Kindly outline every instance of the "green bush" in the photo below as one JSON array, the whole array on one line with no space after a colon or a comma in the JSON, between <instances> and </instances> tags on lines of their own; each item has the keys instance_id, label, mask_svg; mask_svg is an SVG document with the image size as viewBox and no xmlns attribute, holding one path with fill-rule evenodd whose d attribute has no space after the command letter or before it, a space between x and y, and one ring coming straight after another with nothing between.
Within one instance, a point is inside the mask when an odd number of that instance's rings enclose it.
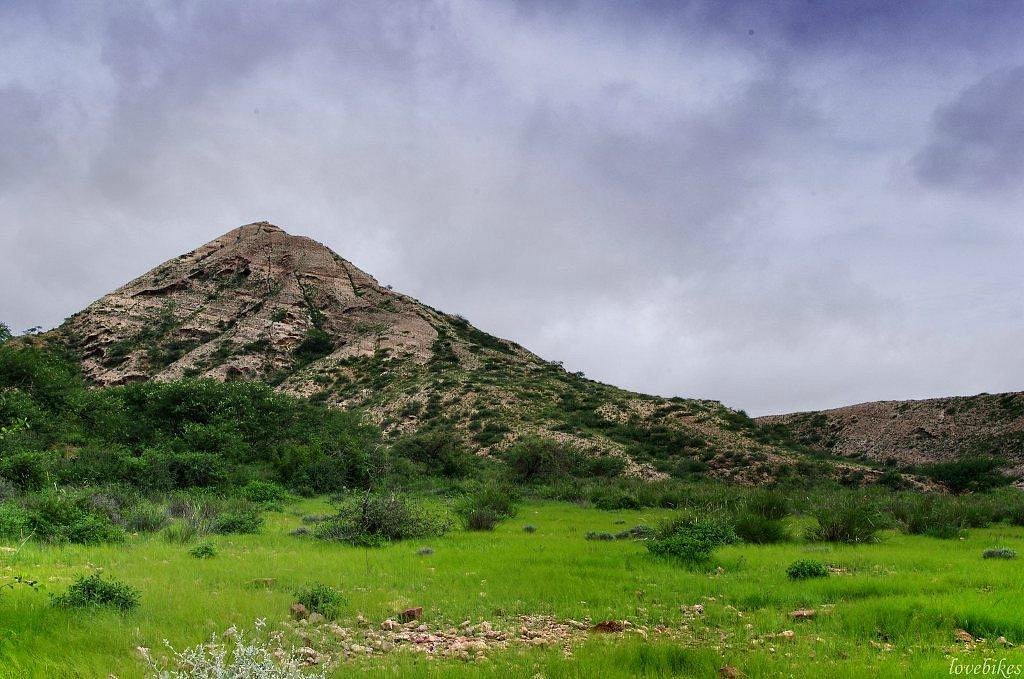
<instances>
[{"instance_id":1,"label":"green bush","mask_svg":"<svg viewBox=\"0 0 1024 679\"><path fill-rule=\"evenodd\" d=\"M547 481L568 475L577 466L579 454L576 450L546 439L534 437L520 440L504 452L504 458L513 476L521 482L532 483Z\"/></svg>"},{"instance_id":2,"label":"green bush","mask_svg":"<svg viewBox=\"0 0 1024 679\"><path fill-rule=\"evenodd\" d=\"M192 548L189 553L192 557L200 559L206 559L215 557L217 554L217 547L211 542L207 541L199 544Z\"/></svg>"},{"instance_id":3,"label":"green bush","mask_svg":"<svg viewBox=\"0 0 1024 679\"><path fill-rule=\"evenodd\" d=\"M790 579L797 580L827 577L829 573L828 567L823 563L813 560L798 560L790 565L787 569L787 574Z\"/></svg>"},{"instance_id":4,"label":"green bush","mask_svg":"<svg viewBox=\"0 0 1024 679\"><path fill-rule=\"evenodd\" d=\"M22 490L31 491L38 491L46 485L48 476L48 468L46 456L39 452L21 452L7 455L0 459L0 477L6 479Z\"/></svg>"},{"instance_id":5,"label":"green bush","mask_svg":"<svg viewBox=\"0 0 1024 679\"><path fill-rule=\"evenodd\" d=\"M215 516L210 525L210 532L221 534L252 534L259 533L263 526L264 520L260 508L245 501L231 503Z\"/></svg>"},{"instance_id":6,"label":"green bush","mask_svg":"<svg viewBox=\"0 0 1024 679\"><path fill-rule=\"evenodd\" d=\"M888 524L875 498L856 493L834 493L820 501L811 511L818 525L808 530L807 539L814 541L837 542L854 544L876 542L878 531Z\"/></svg>"},{"instance_id":7,"label":"green bush","mask_svg":"<svg viewBox=\"0 0 1024 679\"><path fill-rule=\"evenodd\" d=\"M288 492L278 484L270 482L258 480L251 480L237 492L240 497L265 508L278 509L288 498Z\"/></svg>"},{"instance_id":8,"label":"green bush","mask_svg":"<svg viewBox=\"0 0 1024 679\"><path fill-rule=\"evenodd\" d=\"M307 363L317 360L326 356L334 351L334 345L330 336L326 332L319 328L313 327L308 330L302 342L294 349L293 354L300 362Z\"/></svg>"},{"instance_id":9,"label":"green bush","mask_svg":"<svg viewBox=\"0 0 1024 679\"><path fill-rule=\"evenodd\" d=\"M398 457L407 459L421 466L425 473L450 478L463 478L470 474L477 464L476 457L465 446L464 442L458 437L449 432L440 430L434 430L402 438L393 444L391 452Z\"/></svg>"},{"instance_id":10,"label":"green bush","mask_svg":"<svg viewBox=\"0 0 1024 679\"><path fill-rule=\"evenodd\" d=\"M132 532L154 532L166 525L167 517L162 507L149 502L140 502L129 508L123 516L123 524L126 529Z\"/></svg>"},{"instance_id":11,"label":"green bush","mask_svg":"<svg viewBox=\"0 0 1024 679\"><path fill-rule=\"evenodd\" d=\"M39 539L55 542L68 542L80 544L97 544L107 542L119 542L124 540L124 532L107 518L96 515L84 509L85 499L68 494L48 491L32 499L29 509L32 530Z\"/></svg>"},{"instance_id":12,"label":"green bush","mask_svg":"<svg viewBox=\"0 0 1024 679\"><path fill-rule=\"evenodd\" d=\"M735 543L740 541L732 526L725 521L710 519L697 519L689 517L680 517L662 524L654 537L645 543L649 551L655 555L677 559L690 564L696 564L708 561L713 550L717 547Z\"/></svg>"},{"instance_id":13,"label":"green bush","mask_svg":"<svg viewBox=\"0 0 1024 679\"><path fill-rule=\"evenodd\" d=\"M105 607L115 608L124 612L130 611L139 605L140 596L138 591L129 585L114 579L105 580L99 573L94 573L87 576L83 576L70 586L64 594L52 598L53 605L64 608Z\"/></svg>"},{"instance_id":14,"label":"green bush","mask_svg":"<svg viewBox=\"0 0 1024 679\"><path fill-rule=\"evenodd\" d=\"M1004 464L1003 460L991 457L978 456L962 458L954 461L928 465L920 469L923 473L955 493L973 492L982 491L1006 485L1012 482L1011 478L1002 473L999 469Z\"/></svg>"},{"instance_id":15,"label":"green bush","mask_svg":"<svg viewBox=\"0 0 1024 679\"><path fill-rule=\"evenodd\" d=\"M1000 548L991 548L984 551L982 555L984 559L1014 559L1017 555L1016 551L1011 548L1002 547Z\"/></svg>"},{"instance_id":16,"label":"green bush","mask_svg":"<svg viewBox=\"0 0 1024 679\"><path fill-rule=\"evenodd\" d=\"M952 498L932 494L912 493L902 497L895 503L892 512L903 531L909 534L922 535L950 540L960 535L966 522L963 507Z\"/></svg>"},{"instance_id":17,"label":"green bush","mask_svg":"<svg viewBox=\"0 0 1024 679\"><path fill-rule=\"evenodd\" d=\"M320 583L313 583L304 586L294 593L297 602L305 606L307 610L321 614L328 620L336 618L341 608L345 603L345 599L339 591L328 585Z\"/></svg>"},{"instance_id":18,"label":"green bush","mask_svg":"<svg viewBox=\"0 0 1024 679\"><path fill-rule=\"evenodd\" d=\"M787 494L780 490L774 489L761 489L750 492L745 501L745 509L751 514L770 520L780 520L786 517L790 512L790 503Z\"/></svg>"},{"instance_id":19,"label":"green bush","mask_svg":"<svg viewBox=\"0 0 1024 679\"><path fill-rule=\"evenodd\" d=\"M6 539L21 540L32 533L32 520L28 511L19 505L9 502L0 503L0 539Z\"/></svg>"},{"instance_id":20,"label":"green bush","mask_svg":"<svg viewBox=\"0 0 1024 679\"><path fill-rule=\"evenodd\" d=\"M602 510L611 511L623 509L640 509L643 505L641 498L634 492L630 489L613 487L603 487L597 489L591 496L591 501L595 507Z\"/></svg>"},{"instance_id":21,"label":"green bush","mask_svg":"<svg viewBox=\"0 0 1024 679\"><path fill-rule=\"evenodd\" d=\"M586 540L595 541L611 541L615 540L615 536L609 532L591 531L586 533L585 538Z\"/></svg>"},{"instance_id":22,"label":"green bush","mask_svg":"<svg viewBox=\"0 0 1024 679\"><path fill-rule=\"evenodd\" d=\"M766 518L758 514L747 512L737 517L734 523L734 527L737 534L744 542L759 544L767 544L784 542L789 538L784 525L780 520Z\"/></svg>"},{"instance_id":23,"label":"green bush","mask_svg":"<svg viewBox=\"0 0 1024 679\"><path fill-rule=\"evenodd\" d=\"M345 542L359 546L378 546L391 541L443 535L450 528L450 522L439 512L422 504L393 494L385 495L370 495L350 498L342 503L337 514L331 518L318 524L313 532L318 538Z\"/></svg>"},{"instance_id":24,"label":"green bush","mask_svg":"<svg viewBox=\"0 0 1024 679\"><path fill-rule=\"evenodd\" d=\"M515 502L516 493L509 487L492 483L481 486L474 491L461 497L455 504L455 511L463 520L467 528L471 530L492 530L499 522L514 517L517 510Z\"/></svg>"}]
</instances>

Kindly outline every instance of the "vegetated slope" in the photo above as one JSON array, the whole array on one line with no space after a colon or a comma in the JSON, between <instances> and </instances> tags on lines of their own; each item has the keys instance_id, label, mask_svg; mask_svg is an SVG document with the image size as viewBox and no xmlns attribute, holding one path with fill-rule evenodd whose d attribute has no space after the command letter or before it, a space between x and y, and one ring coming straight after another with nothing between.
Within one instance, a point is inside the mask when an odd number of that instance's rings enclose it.
<instances>
[{"instance_id":1,"label":"vegetated slope","mask_svg":"<svg viewBox=\"0 0 1024 679\"><path fill-rule=\"evenodd\" d=\"M909 466L950 461L965 457L992 456L1005 460L1011 474L1018 478L1024 477L1024 392L920 400L872 402L829 410L757 418L758 424L766 429L787 436L812 449L851 459L866 460L897 466Z\"/></svg>"},{"instance_id":2,"label":"vegetated slope","mask_svg":"<svg viewBox=\"0 0 1024 679\"><path fill-rule=\"evenodd\" d=\"M597 383L540 358L515 343L483 333L459 316L447 314L393 291L316 241L287 233L265 221L239 227L193 251L164 263L73 315L53 334L79 355L84 375L96 385L117 385L151 378L166 380L197 376L265 381L285 393L304 396L341 408L360 408L391 437L437 427L460 434L471 448L484 453L501 450L519 437L538 436L599 453L612 453L628 458L627 473L646 476L700 470L717 477L757 482L789 473L807 472L809 463L794 452L767 439L750 419L714 401L649 397ZM827 473L874 473L849 464Z\"/></svg>"}]
</instances>

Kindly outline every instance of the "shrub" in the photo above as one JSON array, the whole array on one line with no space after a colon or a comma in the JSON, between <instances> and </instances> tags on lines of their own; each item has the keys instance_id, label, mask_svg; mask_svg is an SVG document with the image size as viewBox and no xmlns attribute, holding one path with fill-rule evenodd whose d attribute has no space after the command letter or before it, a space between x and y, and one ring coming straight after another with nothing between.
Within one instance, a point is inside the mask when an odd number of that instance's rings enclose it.
<instances>
[{"instance_id":1,"label":"shrub","mask_svg":"<svg viewBox=\"0 0 1024 679\"><path fill-rule=\"evenodd\" d=\"M142 502L134 505L126 512L123 518L123 523L126 529L133 532L150 532L157 531L167 523L167 516L160 506L147 502Z\"/></svg>"},{"instance_id":2,"label":"shrub","mask_svg":"<svg viewBox=\"0 0 1024 679\"><path fill-rule=\"evenodd\" d=\"M310 671L299 657L281 656L276 650L279 646L279 640L262 641L257 637L263 623L257 622L257 635L249 642L244 631L221 635L213 634L208 641L179 652L167 643L172 655L169 663L173 669L167 669L167 663L161 663L146 655L146 659L154 676L160 679L236 678L255 679L326 679L326 671ZM228 637L232 638L234 643L233 649L223 640Z\"/></svg>"},{"instance_id":3,"label":"shrub","mask_svg":"<svg viewBox=\"0 0 1024 679\"><path fill-rule=\"evenodd\" d=\"M492 530L498 523L515 515L516 511L514 491L510 488L495 484L483 485L472 493L464 496L456 503L455 510L457 514L461 516L467 528L471 530Z\"/></svg>"},{"instance_id":4,"label":"shrub","mask_svg":"<svg viewBox=\"0 0 1024 679\"><path fill-rule=\"evenodd\" d=\"M536 532L536 527L531 524L528 524L523 526L523 531L531 534Z\"/></svg>"},{"instance_id":5,"label":"shrub","mask_svg":"<svg viewBox=\"0 0 1024 679\"><path fill-rule=\"evenodd\" d=\"M22 452L0 457L0 476L9 481L22 490L37 491L43 488L47 482L48 473L46 456L38 452Z\"/></svg>"},{"instance_id":6,"label":"shrub","mask_svg":"<svg viewBox=\"0 0 1024 679\"><path fill-rule=\"evenodd\" d=\"M260 532L263 526L264 520L259 508L247 502L239 502L230 505L216 515L210 526L211 532L222 534L236 533L241 534L252 534Z\"/></svg>"},{"instance_id":7,"label":"shrub","mask_svg":"<svg viewBox=\"0 0 1024 679\"><path fill-rule=\"evenodd\" d=\"M476 464L476 458L465 446L460 438L446 431L435 430L399 439L392 447L392 452L398 457L407 459L422 466L426 473L449 478L462 478L468 475Z\"/></svg>"},{"instance_id":8,"label":"shrub","mask_svg":"<svg viewBox=\"0 0 1024 679\"><path fill-rule=\"evenodd\" d=\"M320 328L314 327L308 330L303 340L293 351L294 356L300 361L304 363L308 363L319 359L330 354L334 349L333 341L330 336Z\"/></svg>"},{"instance_id":9,"label":"shrub","mask_svg":"<svg viewBox=\"0 0 1024 679\"><path fill-rule=\"evenodd\" d=\"M614 535L608 532L599 532L591 531L586 533L585 538L586 540L599 541L612 541L616 538Z\"/></svg>"},{"instance_id":10,"label":"shrub","mask_svg":"<svg viewBox=\"0 0 1024 679\"><path fill-rule=\"evenodd\" d=\"M623 509L640 509L643 505L641 499L634 493L625 488L598 488L591 496L591 500L596 508L608 511Z\"/></svg>"},{"instance_id":11,"label":"shrub","mask_svg":"<svg viewBox=\"0 0 1024 679\"><path fill-rule=\"evenodd\" d=\"M6 502L0 504L0 539L22 539L28 536L32 532L31 525L31 517L27 511L19 505L12 503Z\"/></svg>"},{"instance_id":12,"label":"shrub","mask_svg":"<svg viewBox=\"0 0 1024 679\"><path fill-rule=\"evenodd\" d=\"M784 518L790 513L789 500L785 493L776 489L762 489L751 492L746 498L745 506L748 513L770 520L780 520Z\"/></svg>"},{"instance_id":13,"label":"shrub","mask_svg":"<svg viewBox=\"0 0 1024 679\"><path fill-rule=\"evenodd\" d=\"M242 498L265 508L278 508L288 499L288 493L284 488L275 483L258 480L252 480L238 491L238 495Z\"/></svg>"},{"instance_id":14,"label":"shrub","mask_svg":"<svg viewBox=\"0 0 1024 679\"><path fill-rule=\"evenodd\" d=\"M306 607L309 611L319 613L328 619L334 619L345 602L344 598L340 592L331 586L320 583L313 583L304 586L294 593L297 602Z\"/></svg>"},{"instance_id":15,"label":"shrub","mask_svg":"<svg viewBox=\"0 0 1024 679\"><path fill-rule=\"evenodd\" d=\"M839 542L855 544L873 542L877 541L877 532L886 525L885 517L874 499L864 495L852 493L836 493L826 499L820 504L812 509L811 513L818 522L817 526L808 530L807 538L814 541Z\"/></svg>"},{"instance_id":16,"label":"shrub","mask_svg":"<svg viewBox=\"0 0 1024 679\"><path fill-rule=\"evenodd\" d=\"M915 535L925 535L938 538L949 539L957 537L962 531L965 521L961 506L951 498L930 494L915 494L904 495L893 507L893 514L904 532Z\"/></svg>"},{"instance_id":17,"label":"shrub","mask_svg":"<svg viewBox=\"0 0 1024 679\"><path fill-rule=\"evenodd\" d=\"M64 594L52 598L53 605L64 608L77 608L97 606L116 608L122 611L128 611L138 607L140 596L138 591L129 585L113 578L106 580L97 572L80 578L72 584Z\"/></svg>"},{"instance_id":18,"label":"shrub","mask_svg":"<svg viewBox=\"0 0 1024 679\"><path fill-rule=\"evenodd\" d=\"M1017 555L1016 551L1010 548L1003 547L1001 548L991 548L984 551L982 555L984 559L1014 559Z\"/></svg>"},{"instance_id":19,"label":"shrub","mask_svg":"<svg viewBox=\"0 0 1024 679\"><path fill-rule=\"evenodd\" d=\"M747 512L736 518L734 526L737 535L745 542L757 544L767 544L783 542L787 540L788 536L782 521L766 518L758 514Z\"/></svg>"},{"instance_id":20,"label":"shrub","mask_svg":"<svg viewBox=\"0 0 1024 679\"><path fill-rule=\"evenodd\" d=\"M47 492L35 497L30 507L30 517L32 528L38 538L55 542L68 542L80 544L93 544L124 541L124 532L105 518L93 514L82 508L78 498L65 493Z\"/></svg>"},{"instance_id":21,"label":"shrub","mask_svg":"<svg viewBox=\"0 0 1024 679\"><path fill-rule=\"evenodd\" d=\"M215 557L217 554L217 547L212 543L207 541L199 544L192 548L189 553L192 557L200 559L206 559Z\"/></svg>"},{"instance_id":22,"label":"shrub","mask_svg":"<svg viewBox=\"0 0 1024 679\"><path fill-rule=\"evenodd\" d=\"M1004 463L1001 459L990 457L979 456L962 458L954 461L932 464L922 468L922 472L951 491L958 494L970 491L982 491L1012 483L1012 479L998 470Z\"/></svg>"},{"instance_id":23,"label":"shrub","mask_svg":"<svg viewBox=\"0 0 1024 679\"><path fill-rule=\"evenodd\" d=\"M786 571L789 578L795 580L827 577L829 573L828 567L823 563L813 560L798 560L790 565Z\"/></svg>"},{"instance_id":24,"label":"shrub","mask_svg":"<svg viewBox=\"0 0 1024 679\"><path fill-rule=\"evenodd\" d=\"M655 555L674 558L693 565L709 560L712 552L716 547L736 543L739 539L730 524L719 520L681 517L669 521L660 526L655 536L645 542L648 550Z\"/></svg>"},{"instance_id":25,"label":"shrub","mask_svg":"<svg viewBox=\"0 0 1024 679\"><path fill-rule=\"evenodd\" d=\"M568 448L550 440L534 437L524 439L514 444L505 452L504 457L513 475L517 480L529 483L551 480L568 474L576 465L578 454L574 449Z\"/></svg>"},{"instance_id":26,"label":"shrub","mask_svg":"<svg viewBox=\"0 0 1024 679\"><path fill-rule=\"evenodd\" d=\"M656 533L655 529L645 525L638 525L631 528L620 532L614 535L616 540L630 539L637 540L644 540L653 537Z\"/></svg>"},{"instance_id":27,"label":"shrub","mask_svg":"<svg viewBox=\"0 0 1024 679\"><path fill-rule=\"evenodd\" d=\"M450 527L447 518L426 506L395 495L368 495L361 498L351 498L340 505L338 514L316 526L315 535L321 539L341 541L360 546L378 546L390 541L443 535Z\"/></svg>"}]
</instances>

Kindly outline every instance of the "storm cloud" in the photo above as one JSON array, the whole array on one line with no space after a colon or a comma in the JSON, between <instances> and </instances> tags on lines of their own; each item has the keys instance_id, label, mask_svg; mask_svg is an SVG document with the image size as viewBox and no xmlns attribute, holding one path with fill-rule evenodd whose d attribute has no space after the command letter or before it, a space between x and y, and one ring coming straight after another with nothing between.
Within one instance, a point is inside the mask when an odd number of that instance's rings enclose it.
<instances>
[{"instance_id":1,"label":"storm cloud","mask_svg":"<svg viewBox=\"0 0 1024 679\"><path fill-rule=\"evenodd\" d=\"M1024 295L1023 158L1024 48L1019 37L1024 9L1020 3L899 3L337 2L300 3L4 3L0 17L0 319L17 329L54 325L111 288L238 225L262 219L320 240L384 282L597 379L652 393L716 398L756 414L835 406L855 401L1024 389Z\"/></svg>"}]
</instances>

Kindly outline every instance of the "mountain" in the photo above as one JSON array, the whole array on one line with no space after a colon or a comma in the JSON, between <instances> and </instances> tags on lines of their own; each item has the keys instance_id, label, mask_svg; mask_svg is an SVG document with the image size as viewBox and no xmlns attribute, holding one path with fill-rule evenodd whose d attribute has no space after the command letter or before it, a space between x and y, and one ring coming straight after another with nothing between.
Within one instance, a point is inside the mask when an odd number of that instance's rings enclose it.
<instances>
[{"instance_id":1,"label":"mountain","mask_svg":"<svg viewBox=\"0 0 1024 679\"><path fill-rule=\"evenodd\" d=\"M880 463L898 467L955 460L962 457L992 456L1004 459L1009 473L1016 478L1024 478L1024 392L913 400L872 402L829 410L762 417L756 420L760 426L816 451L852 460Z\"/></svg>"},{"instance_id":2,"label":"mountain","mask_svg":"<svg viewBox=\"0 0 1024 679\"><path fill-rule=\"evenodd\" d=\"M812 473L870 478L878 472L853 462L831 466L806 458L767 436L749 418L714 401L650 396L629 392L573 374L514 343L482 332L463 318L439 311L389 288L315 240L290 234L265 221L239 227L195 250L160 265L73 315L53 333L79 357L84 375L95 385L116 385L144 379L170 380L198 376L226 380L262 380L287 393L304 396L340 408L359 408L391 438L431 429L454 432L481 454L499 451L521 437L536 436L597 454L613 454L627 460L626 473L648 478L699 473L753 484L790 473Z\"/></svg>"}]
</instances>

